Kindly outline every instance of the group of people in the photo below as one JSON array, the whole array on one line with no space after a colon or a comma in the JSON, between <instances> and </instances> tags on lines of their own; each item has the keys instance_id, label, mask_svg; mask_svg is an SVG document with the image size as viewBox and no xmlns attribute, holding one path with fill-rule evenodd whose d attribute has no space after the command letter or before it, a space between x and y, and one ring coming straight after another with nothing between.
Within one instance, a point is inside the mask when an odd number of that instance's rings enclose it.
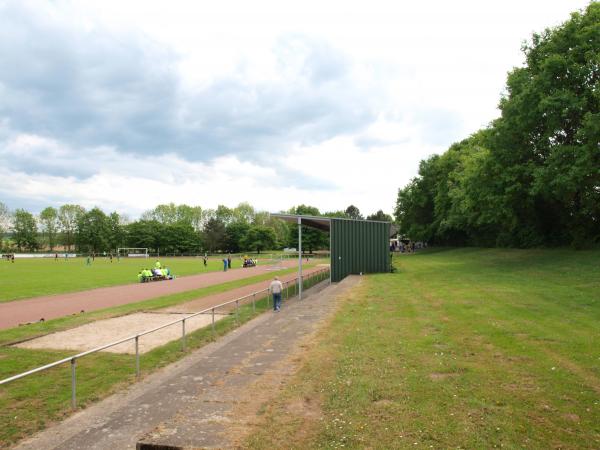
<instances>
[{"instance_id":1,"label":"group of people","mask_svg":"<svg viewBox=\"0 0 600 450\"><path fill-rule=\"evenodd\" d=\"M170 271L168 267L163 268L160 262L156 261L154 268L150 269L146 268L141 270L138 274L138 279L141 283L150 281L159 280L173 279L173 276Z\"/></svg>"},{"instance_id":2,"label":"group of people","mask_svg":"<svg viewBox=\"0 0 600 450\"><path fill-rule=\"evenodd\" d=\"M2 257L7 259L7 261L9 261L13 263L15 262L15 257L14 253L10 254L3 254L1 255Z\"/></svg>"},{"instance_id":3,"label":"group of people","mask_svg":"<svg viewBox=\"0 0 600 450\"><path fill-rule=\"evenodd\" d=\"M256 266L258 261L255 259L249 258L246 256L243 261L243 267L252 267Z\"/></svg>"}]
</instances>

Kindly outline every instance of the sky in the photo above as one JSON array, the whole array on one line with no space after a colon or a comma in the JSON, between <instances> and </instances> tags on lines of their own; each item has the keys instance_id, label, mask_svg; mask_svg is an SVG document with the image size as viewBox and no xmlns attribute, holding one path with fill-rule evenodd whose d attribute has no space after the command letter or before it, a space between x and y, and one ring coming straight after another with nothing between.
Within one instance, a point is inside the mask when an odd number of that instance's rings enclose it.
<instances>
[{"instance_id":1,"label":"sky","mask_svg":"<svg viewBox=\"0 0 600 450\"><path fill-rule=\"evenodd\" d=\"M419 160L444 152L452 143L464 139L500 115L497 107L509 70L523 64L522 43L534 33L568 20L570 13L587 6L588 0L415 1L222 1L216 2L91 0L63 1L0 0L0 200L11 209L24 208L37 214L42 208L70 203L116 211L133 218L161 203L199 205L205 208L248 202L260 210L279 211L305 203L326 211L341 210L354 203L365 215L376 211L393 212L398 190L417 175Z\"/></svg>"}]
</instances>

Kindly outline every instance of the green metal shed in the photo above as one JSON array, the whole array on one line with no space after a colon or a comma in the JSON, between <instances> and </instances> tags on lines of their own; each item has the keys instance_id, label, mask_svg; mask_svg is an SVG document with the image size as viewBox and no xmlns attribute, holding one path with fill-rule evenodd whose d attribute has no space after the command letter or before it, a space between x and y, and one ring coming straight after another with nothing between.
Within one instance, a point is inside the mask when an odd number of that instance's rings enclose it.
<instances>
[{"instance_id":1,"label":"green metal shed","mask_svg":"<svg viewBox=\"0 0 600 450\"><path fill-rule=\"evenodd\" d=\"M390 223L377 221L348 219L328 217L293 215L289 214L270 214L274 217L291 222L316 228L330 233L331 275L331 282L338 282L350 274L369 273L379 273L388 272L390 265L389 240L390 232Z\"/></svg>"}]
</instances>

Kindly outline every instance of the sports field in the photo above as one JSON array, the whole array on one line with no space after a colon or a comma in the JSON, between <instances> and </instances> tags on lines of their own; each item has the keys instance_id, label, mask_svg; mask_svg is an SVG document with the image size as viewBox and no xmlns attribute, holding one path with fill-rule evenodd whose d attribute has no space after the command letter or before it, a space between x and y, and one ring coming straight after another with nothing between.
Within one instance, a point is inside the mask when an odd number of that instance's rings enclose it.
<instances>
[{"instance_id":1,"label":"sports field","mask_svg":"<svg viewBox=\"0 0 600 450\"><path fill-rule=\"evenodd\" d=\"M0 261L0 302L9 301L46 295L81 291L101 287L120 285L138 282L137 277L138 272L143 268L152 266L156 259L122 258L118 261L115 257L112 263L106 258L96 258L90 265L86 265L86 258L76 258L68 259L60 258L56 261L52 258L17 258L14 264L4 260ZM161 264L170 268L171 272L177 276L181 276L202 273L209 271L223 270L223 264L221 258L209 258L208 267L204 267L202 258L182 257L160 258ZM232 264L233 269L241 267L242 263L239 257L233 257ZM259 264L270 264L274 262L266 256L259 256Z\"/></svg>"},{"instance_id":2,"label":"sports field","mask_svg":"<svg viewBox=\"0 0 600 450\"><path fill-rule=\"evenodd\" d=\"M600 449L600 251L460 249L394 257L397 273L365 276L358 290L342 299L335 319L309 347L298 375L275 401L263 405L260 422L252 425L257 432L242 446L252 448L463 448Z\"/></svg>"}]
</instances>

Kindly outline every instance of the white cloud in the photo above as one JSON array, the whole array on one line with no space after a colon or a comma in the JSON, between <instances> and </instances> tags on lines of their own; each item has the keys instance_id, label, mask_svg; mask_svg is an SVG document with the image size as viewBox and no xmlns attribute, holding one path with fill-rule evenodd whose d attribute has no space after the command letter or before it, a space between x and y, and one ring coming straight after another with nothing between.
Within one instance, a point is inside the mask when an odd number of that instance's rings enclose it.
<instances>
[{"instance_id":1,"label":"white cloud","mask_svg":"<svg viewBox=\"0 0 600 450\"><path fill-rule=\"evenodd\" d=\"M485 2L470 0L452 2L328 1L309 0L294 4L272 0L203 2L176 0L159 2L108 0L9 1L0 3L0 198L13 207L25 205L33 209L66 202L115 209L133 216L162 202L198 204L206 207L247 201L262 209L277 210L301 203L313 204L323 210L341 209L354 202L366 214L381 208L391 213L397 190L416 174L419 160L444 149L493 120L508 70L522 62L520 43L532 33L567 20L570 12L587 4L587 0L566 1L552 0Z\"/></svg>"}]
</instances>

